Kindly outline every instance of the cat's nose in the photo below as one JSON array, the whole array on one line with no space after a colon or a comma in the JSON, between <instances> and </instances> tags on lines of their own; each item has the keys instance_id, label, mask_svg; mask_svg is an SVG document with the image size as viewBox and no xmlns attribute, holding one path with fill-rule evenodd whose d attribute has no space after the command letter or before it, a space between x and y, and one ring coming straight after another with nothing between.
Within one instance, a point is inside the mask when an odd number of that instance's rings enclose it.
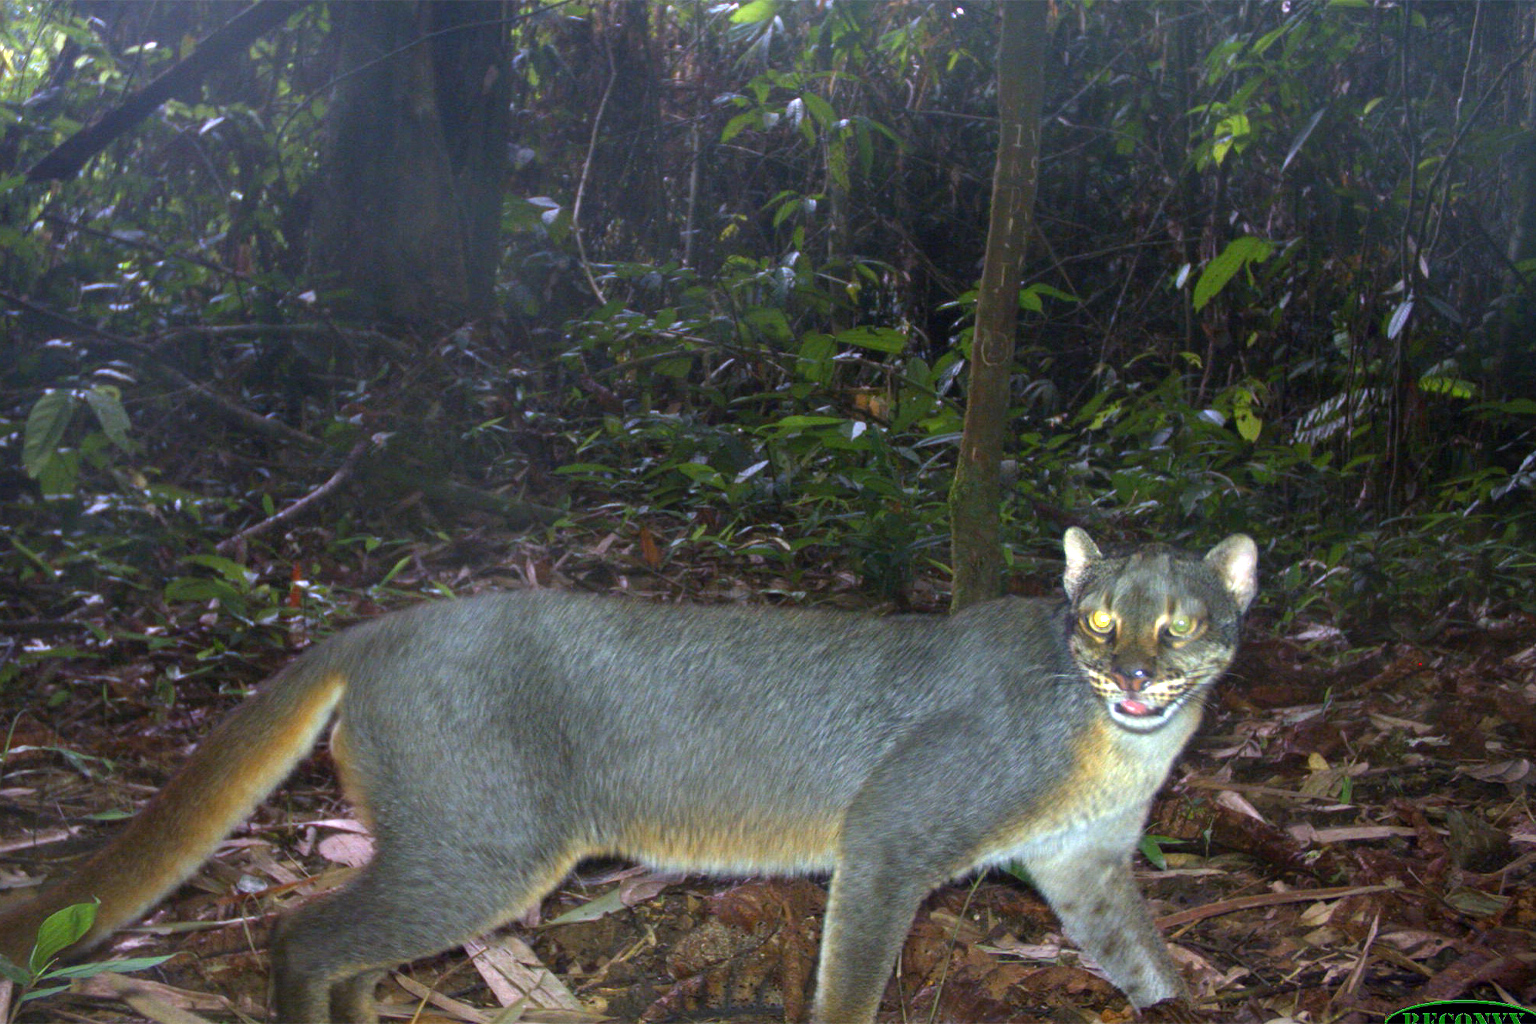
<instances>
[{"instance_id":1,"label":"cat's nose","mask_svg":"<svg viewBox=\"0 0 1536 1024\"><path fill-rule=\"evenodd\" d=\"M1141 692L1145 683L1149 677L1149 673L1143 668L1138 667L1127 670L1118 670L1112 673L1113 678L1122 691L1132 693L1137 693Z\"/></svg>"}]
</instances>

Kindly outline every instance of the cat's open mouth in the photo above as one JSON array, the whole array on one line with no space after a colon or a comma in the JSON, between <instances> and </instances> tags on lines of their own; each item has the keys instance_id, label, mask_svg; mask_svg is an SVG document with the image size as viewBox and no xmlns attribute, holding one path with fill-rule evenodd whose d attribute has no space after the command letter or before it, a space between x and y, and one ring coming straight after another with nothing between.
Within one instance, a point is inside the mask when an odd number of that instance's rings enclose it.
<instances>
[{"instance_id":1,"label":"cat's open mouth","mask_svg":"<svg viewBox=\"0 0 1536 1024\"><path fill-rule=\"evenodd\" d=\"M1125 699L1114 703L1115 710L1126 717L1140 719L1153 720L1163 717L1166 712L1166 707L1156 707L1135 699Z\"/></svg>"},{"instance_id":2,"label":"cat's open mouth","mask_svg":"<svg viewBox=\"0 0 1536 1024\"><path fill-rule=\"evenodd\" d=\"M1154 704L1135 697L1125 697L1119 700L1109 702L1108 706L1111 717L1123 728L1136 733L1148 733L1156 731L1166 725L1172 712L1178 707L1178 703Z\"/></svg>"}]
</instances>

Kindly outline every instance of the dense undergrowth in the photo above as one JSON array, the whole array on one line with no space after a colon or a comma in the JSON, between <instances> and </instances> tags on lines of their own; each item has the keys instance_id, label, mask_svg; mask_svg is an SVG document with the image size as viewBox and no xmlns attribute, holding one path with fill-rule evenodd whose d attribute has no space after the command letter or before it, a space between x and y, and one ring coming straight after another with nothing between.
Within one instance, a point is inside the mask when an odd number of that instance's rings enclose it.
<instances>
[{"instance_id":1,"label":"dense undergrowth","mask_svg":"<svg viewBox=\"0 0 1536 1024\"><path fill-rule=\"evenodd\" d=\"M306 181L321 161L331 22L311 7L192 97L180 95L73 178L41 189L20 171L177 57L145 39L206 28L190 6L164 25L147 9L110 24L69 9L10 4L3 178L0 477L6 616L36 622L91 622L103 606L133 610L148 637L157 617L209 619L211 653L259 625L466 584L462 572L419 572L423 547L494 535L491 546L463 545L458 567L513 559L517 536L558 552L565 537L613 531L625 557L649 571L707 556L761 568L765 590L816 591L807 581L847 573L873 601L942 592L948 553L945 495L953 467L990 170L994 13L940 4L834 5L828 9L753 3L708 9L668 4L569 11L524 4L512 20L519 117L495 314L455 327L362 328L335 320L304 274ZM1521 84L1510 68L1530 18L1519 10L1307 4L1270 8L1144 4L1114 11L1090 4L1055 22L1050 112L1007 442L1006 557L1015 588L1036 589L1053 573L1061 530L1077 522L1107 541L1153 538L1198 545L1237 529L1260 539L1270 619L1325 618L1361 637L1414 636L1510 603L1528 607L1536 550L1536 416L1525 293L1532 261L1492 240L1522 200ZM611 141L591 134L606 71L640 37L651 47L657 81L703 83L657 99L657 125L632 121ZM313 494L300 513L248 538L240 533ZM645 161L661 192L638 196L633 172Z\"/></svg>"}]
</instances>

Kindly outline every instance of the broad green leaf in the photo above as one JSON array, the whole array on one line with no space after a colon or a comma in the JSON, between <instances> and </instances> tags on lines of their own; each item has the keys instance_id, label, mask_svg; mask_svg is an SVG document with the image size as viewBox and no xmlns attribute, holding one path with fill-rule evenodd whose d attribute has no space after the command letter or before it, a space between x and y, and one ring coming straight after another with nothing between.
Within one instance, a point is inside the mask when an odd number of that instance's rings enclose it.
<instances>
[{"instance_id":1,"label":"broad green leaf","mask_svg":"<svg viewBox=\"0 0 1536 1024\"><path fill-rule=\"evenodd\" d=\"M123 394L110 384L98 384L86 393L86 404L90 407L108 440L127 453L134 451L134 442L128 435L127 411L123 407Z\"/></svg>"},{"instance_id":2,"label":"broad green leaf","mask_svg":"<svg viewBox=\"0 0 1536 1024\"><path fill-rule=\"evenodd\" d=\"M792 339L793 334L787 318L781 309L770 307L756 307L745 312L741 319L771 341L781 344L786 344Z\"/></svg>"},{"instance_id":3,"label":"broad green leaf","mask_svg":"<svg viewBox=\"0 0 1536 1024\"><path fill-rule=\"evenodd\" d=\"M99 901L70 905L54 913L44 920L39 928L35 944L28 964L35 975L39 973L63 950L75 943L89 932L94 922Z\"/></svg>"},{"instance_id":4,"label":"broad green leaf","mask_svg":"<svg viewBox=\"0 0 1536 1024\"><path fill-rule=\"evenodd\" d=\"M238 606L243 605L242 592L223 580L198 577L178 577L167 582L163 588L162 595L167 602L180 602L199 603L216 600L223 605Z\"/></svg>"},{"instance_id":5,"label":"broad green leaf","mask_svg":"<svg viewBox=\"0 0 1536 1024\"><path fill-rule=\"evenodd\" d=\"M1419 387L1422 391L1465 400L1476 398L1477 384L1467 380L1440 375L1425 375L1419 379Z\"/></svg>"},{"instance_id":6,"label":"broad green leaf","mask_svg":"<svg viewBox=\"0 0 1536 1024\"><path fill-rule=\"evenodd\" d=\"M1268 259L1274 249L1272 243L1253 236L1244 236L1234 240L1216 257L1207 264L1196 284L1192 299L1193 308L1198 311L1204 307L1230 280L1238 271L1252 263L1261 263Z\"/></svg>"},{"instance_id":7,"label":"broad green leaf","mask_svg":"<svg viewBox=\"0 0 1536 1024\"><path fill-rule=\"evenodd\" d=\"M803 336L796 364L796 370L803 379L818 384L825 384L830 381L834 366L832 358L836 350L836 344L832 336L822 333L810 333Z\"/></svg>"},{"instance_id":8,"label":"broad green leaf","mask_svg":"<svg viewBox=\"0 0 1536 1024\"><path fill-rule=\"evenodd\" d=\"M1230 150L1240 142L1246 139L1251 133L1249 118L1243 114L1233 114L1218 123L1216 131L1216 140L1213 147L1213 156L1217 164L1221 164Z\"/></svg>"},{"instance_id":9,"label":"broad green leaf","mask_svg":"<svg viewBox=\"0 0 1536 1024\"><path fill-rule=\"evenodd\" d=\"M777 7L777 0L751 0L732 13L729 19L733 24L756 24L770 20L776 15Z\"/></svg>"},{"instance_id":10,"label":"broad green leaf","mask_svg":"<svg viewBox=\"0 0 1536 1024\"><path fill-rule=\"evenodd\" d=\"M1161 850L1161 843L1165 842L1174 841L1171 837L1148 834L1143 836L1140 842L1140 851L1147 860L1155 867L1160 870L1165 870L1167 866L1166 858Z\"/></svg>"},{"instance_id":11,"label":"broad green leaf","mask_svg":"<svg viewBox=\"0 0 1536 1024\"><path fill-rule=\"evenodd\" d=\"M1536 415L1536 399L1526 398L1518 398L1506 401L1486 404L1476 407L1476 411L1500 413L1510 415Z\"/></svg>"},{"instance_id":12,"label":"broad green leaf","mask_svg":"<svg viewBox=\"0 0 1536 1024\"><path fill-rule=\"evenodd\" d=\"M698 463L679 463L674 468L680 473L697 483L705 484L724 491L727 486L722 474L709 465Z\"/></svg>"},{"instance_id":13,"label":"broad green leaf","mask_svg":"<svg viewBox=\"0 0 1536 1024\"><path fill-rule=\"evenodd\" d=\"M222 556L207 554L189 555L184 561L214 570L231 582L247 588L256 581L256 573L237 562Z\"/></svg>"},{"instance_id":14,"label":"broad green leaf","mask_svg":"<svg viewBox=\"0 0 1536 1024\"><path fill-rule=\"evenodd\" d=\"M76 398L68 390L53 390L45 393L34 403L26 422L23 450L23 464L29 476L35 479L40 477L44 468L56 455L72 418L76 405Z\"/></svg>"},{"instance_id":15,"label":"broad green leaf","mask_svg":"<svg viewBox=\"0 0 1536 1024\"><path fill-rule=\"evenodd\" d=\"M60 497L73 494L78 482L80 463L80 453L76 451L55 452L54 457L44 460L36 476L41 492L47 497Z\"/></svg>"},{"instance_id":16,"label":"broad green leaf","mask_svg":"<svg viewBox=\"0 0 1536 1024\"><path fill-rule=\"evenodd\" d=\"M679 380L687 378L693 368L693 358L689 356L681 356L676 358L660 361L655 364L654 371L659 375Z\"/></svg>"},{"instance_id":17,"label":"broad green leaf","mask_svg":"<svg viewBox=\"0 0 1536 1024\"><path fill-rule=\"evenodd\" d=\"M808 113L823 127L830 127L837 119L834 109L825 99L815 93L804 93L801 98Z\"/></svg>"},{"instance_id":18,"label":"broad green leaf","mask_svg":"<svg viewBox=\"0 0 1536 1024\"><path fill-rule=\"evenodd\" d=\"M834 337L839 342L885 353L900 353L906 348L907 339L904 333L893 328L879 327L857 327L838 332Z\"/></svg>"},{"instance_id":19,"label":"broad green leaf","mask_svg":"<svg viewBox=\"0 0 1536 1024\"><path fill-rule=\"evenodd\" d=\"M1251 405L1245 403L1239 405L1234 411L1234 420L1239 433L1245 440L1251 443L1257 441L1260 435L1262 427L1262 420L1254 414Z\"/></svg>"},{"instance_id":20,"label":"broad green leaf","mask_svg":"<svg viewBox=\"0 0 1536 1024\"><path fill-rule=\"evenodd\" d=\"M819 427L838 425L844 422L843 417L810 415L790 415L782 418L772 423L764 424L756 429L761 433L785 433Z\"/></svg>"}]
</instances>

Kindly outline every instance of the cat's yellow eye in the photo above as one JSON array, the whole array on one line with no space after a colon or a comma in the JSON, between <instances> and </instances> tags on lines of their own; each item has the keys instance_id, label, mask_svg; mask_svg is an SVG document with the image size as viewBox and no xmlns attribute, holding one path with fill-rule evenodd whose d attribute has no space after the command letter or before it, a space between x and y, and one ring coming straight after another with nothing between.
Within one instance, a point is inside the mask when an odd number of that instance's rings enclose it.
<instances>
[{"instance_id":1,"label":"cat's yellow eye","mask_svg":"<svg viewBox=\"0 0 1536 1024\"><path fill-rule=\"evenodd\" d=\"M1114 616L1105 609L1097 609L1087 613L1083 620L1090 631L1097 634L1106 635L1112 633L1114 626Z\"/></svg>"},{"instance_id":2,"label":"cat's yellow eye","mask_svg":"<svg viewBox=\"0 0 1536 1024\"><path fill-rule=\"evenodd\" d=\"M1197 621L1190 616L1179 615L1170 619L1167 624L1167 629L1170 636L1180 639L1187 638L1193 635L1197 628Z\"/></svg>"}]
</instances>

